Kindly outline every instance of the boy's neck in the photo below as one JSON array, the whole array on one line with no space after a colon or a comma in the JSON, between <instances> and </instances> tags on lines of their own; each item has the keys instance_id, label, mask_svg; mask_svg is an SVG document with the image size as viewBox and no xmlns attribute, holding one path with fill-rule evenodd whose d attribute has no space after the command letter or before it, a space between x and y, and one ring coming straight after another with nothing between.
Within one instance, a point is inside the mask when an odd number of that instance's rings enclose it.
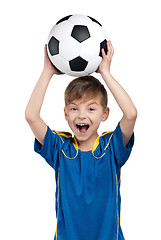
<instances>
[{"instance_id":1,"label":"boy's neck","mask_svg":"<svg viewBox=\"0 0 161 240\"><path fill-rule=\"evenodd\" d=\"M77 138L78 145L78 149L80 149L82 151L91 151L93 148L94 143L98 137L99 136L98 133L96 134L87 140L85 141L79 141Z\"/></svg>"}]
</instances>

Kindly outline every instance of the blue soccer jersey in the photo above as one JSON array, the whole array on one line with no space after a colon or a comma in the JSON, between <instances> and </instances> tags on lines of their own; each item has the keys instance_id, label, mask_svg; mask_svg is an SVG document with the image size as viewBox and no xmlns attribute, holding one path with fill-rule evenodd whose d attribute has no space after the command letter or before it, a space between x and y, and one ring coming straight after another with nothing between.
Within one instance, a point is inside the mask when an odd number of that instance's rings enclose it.
<instances>
[{"instance_id":1,"label":"blue soccer jersey","mask_svg":"<svg viewBox=\"0 0 161 240\"><path fill-rule=\"evenodd\" d=\"M43 146L35 139L35 151L41 155L55 171L56 187L56 197L55 201L56 205L56 209L57 225L54 240L123 240L124 238L120 224L120 170L130 155L134 141L134 133L126 147L123 144L122 134L121 131L119 123L115 130L116 131L103 133L94 143L93 150L89 151L82 151L78 149L78 145L76 140L70 133L53 131L52 132L48 126Z\"/></svg>"}]
</instances>

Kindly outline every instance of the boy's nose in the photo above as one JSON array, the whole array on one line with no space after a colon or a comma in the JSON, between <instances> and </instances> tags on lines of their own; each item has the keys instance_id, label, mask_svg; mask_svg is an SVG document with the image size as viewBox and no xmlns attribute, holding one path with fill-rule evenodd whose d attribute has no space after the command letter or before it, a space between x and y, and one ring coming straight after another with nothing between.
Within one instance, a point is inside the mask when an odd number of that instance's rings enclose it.
<instances>
[{"instance_id":1,"label":"boy's nose","mask_svg":"<svg viewBox=\"0 0 161 240\"><path fill-rule=\"evenodd\" d=\"M81 119L85 119L86 118L86 114L85 111L79 111L79 113L78 118Z\"/></svg>"}]
</instances>

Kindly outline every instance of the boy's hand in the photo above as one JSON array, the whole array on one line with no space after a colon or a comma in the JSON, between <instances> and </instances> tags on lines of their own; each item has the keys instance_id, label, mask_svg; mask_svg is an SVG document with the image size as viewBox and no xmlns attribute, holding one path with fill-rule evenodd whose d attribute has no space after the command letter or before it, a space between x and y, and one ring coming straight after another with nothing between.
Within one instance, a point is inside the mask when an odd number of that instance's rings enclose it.
<instances>
[{"instance_id":1,"label":"boy's hand","mask_svg":"<svg viewBox=\"0 0 161 240\"><path fill-rule=\"evenodd\" d=\"M114 56L114 51L111 41L107 41L107 56L105 53L104 49L100 50L102 51L102 60L99 66L98 71L101 75L105 74L106 73L110 73L110 68L112 60L113 54Z\"/></svg>"},{"instance_id":2,"label":"boy's hand","mask_svg":"<svg viewBox=\"0 0 161 240\"><path fill-rule=\"evenodd\" d=\"M52 64L48 56L47 51L47 44L45 44L44 51L44 70L45 70L51 74L51 75L58 74L56 75L63 74L55 68Z\"/></svg>"},{"instance_id":3,"label":"boy's hand","mask_svg":"<svg viewBox=\"0 0 161 240\"><path fill-rule=\"evenodd\" d=\"M102 54L103 58L100 64L98 71L101 75L105 82L108 88L111 92L120 108L122 110L123 116L120 122L120 125L122 133L124 146L126 146L130 139L132 135L135 123L137 116L137 111L132 101L126 92L123 88L113 77L110 73L110 68L114 51L113 47L110 41L108 41L107 44L107 50L108 48L107 55L106 55L104 50L102 50Z\"/></svg>"}]
</instances>

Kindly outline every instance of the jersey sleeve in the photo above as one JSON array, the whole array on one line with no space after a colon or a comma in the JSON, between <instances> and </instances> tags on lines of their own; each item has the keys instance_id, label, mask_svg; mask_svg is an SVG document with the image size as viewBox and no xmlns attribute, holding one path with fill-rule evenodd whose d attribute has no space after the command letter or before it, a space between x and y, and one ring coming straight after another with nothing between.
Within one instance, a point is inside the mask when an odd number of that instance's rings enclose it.
<instances>
[{"instance_id":1,"label":"jersey sleeve","mask_svg":"<svg viewBox=\"0 0 161 240\"><path fill-rule=\"evenodd\" d=\"M47 130L44 141L44 143L42 146L41 144L36 138L34 144L34 149L36 153L40 154L53 169L56 170L58 166L59 152L61 148L62 144L62 142L58 135L48 127Z\"/></svg>"},{"instance_id":2,"label":"jersey sleeve","mask_svg":"<svg viewBox=\"0 0 161 240\"><path fill-rule=\"evenodd\" d=\"M128 159L131 153L133 145L134 145L134 132L131 137L131 138L126 146L126 148L123 143L123 138L120 126L120 124L119 122L114 132L110 142L110 146L113 148L113 152L115 157L116 163L119 168L121 168L125 163Z\"/></svg>"}]
</instances>

